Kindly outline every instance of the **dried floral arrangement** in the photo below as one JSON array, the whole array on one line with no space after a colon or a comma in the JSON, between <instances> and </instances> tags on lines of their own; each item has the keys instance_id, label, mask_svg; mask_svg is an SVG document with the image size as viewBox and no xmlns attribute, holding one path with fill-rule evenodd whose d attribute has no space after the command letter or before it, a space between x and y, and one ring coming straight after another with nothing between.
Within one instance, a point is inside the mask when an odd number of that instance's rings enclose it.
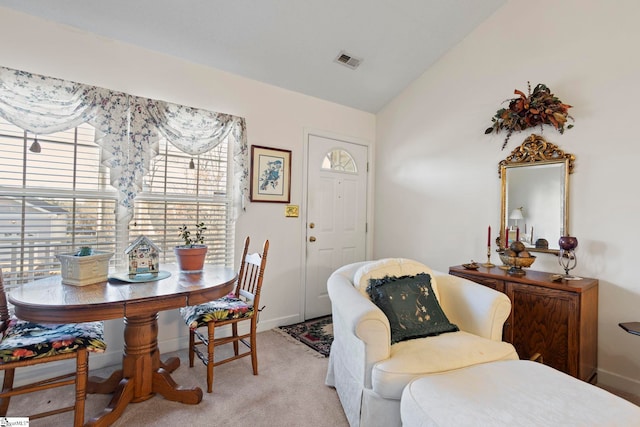
<instances>
[{"instance_id":1,"label":"dried floral arrangement","mask_svg":"<svg viewBox=\"0 0 640 427\"><path fill-rule=\"evenodd\" d=\"M561 102L550 90L545 84L537 84L532 93L530 84L528 81L528 96L517 89L513 92L519 97L506 100L509 104L508 108L502 108L498 110L492 119L493 125L485 130L485 134L506 130L507 134L502 146L504 150L510 137L514 131L520 131L534 126L552 125L563 135L566 123L568 119L574 120L568 113L568 109L573 106ZM574 125L568 124L566 129L571 129Z\"/></svg>"}]
</instances>

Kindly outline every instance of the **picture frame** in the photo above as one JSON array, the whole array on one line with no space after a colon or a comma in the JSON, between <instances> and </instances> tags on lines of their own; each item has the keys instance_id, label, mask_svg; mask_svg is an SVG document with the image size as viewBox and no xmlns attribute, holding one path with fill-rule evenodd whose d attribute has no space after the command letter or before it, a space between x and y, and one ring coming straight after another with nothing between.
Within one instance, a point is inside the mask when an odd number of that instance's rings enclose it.
<instances>
[{"instance_id":1,"label":"picture frame","mask_svg":"<svg viewBox=\"0 0 640 427\"><path fill-rule=\"evenodd\" d=\"M280 149L261 146L251 146L251 169L250 192L250 201L257 202L290 203L291 179L291 151Z\"/></svg>"}]
</instances>

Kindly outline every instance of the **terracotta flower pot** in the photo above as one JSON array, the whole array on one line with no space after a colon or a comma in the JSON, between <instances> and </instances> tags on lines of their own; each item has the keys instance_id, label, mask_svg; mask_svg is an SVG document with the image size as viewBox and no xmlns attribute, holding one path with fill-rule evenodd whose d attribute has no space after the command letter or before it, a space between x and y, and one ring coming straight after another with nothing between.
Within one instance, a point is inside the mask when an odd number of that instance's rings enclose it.
<instances>
[{"instance_id":1,"label":"terracotta flower pot","mask_svg":"<svg viewBox=\"0 0 640 427\"><path fill-rule=\"evenodd\" d=\"M197 245L193 247L187 247L177 246L173 249L176 256L179 268L182 271L202 271L204 264L206 255L208 248L206 245Z\"/></svg>"}]
</instances>

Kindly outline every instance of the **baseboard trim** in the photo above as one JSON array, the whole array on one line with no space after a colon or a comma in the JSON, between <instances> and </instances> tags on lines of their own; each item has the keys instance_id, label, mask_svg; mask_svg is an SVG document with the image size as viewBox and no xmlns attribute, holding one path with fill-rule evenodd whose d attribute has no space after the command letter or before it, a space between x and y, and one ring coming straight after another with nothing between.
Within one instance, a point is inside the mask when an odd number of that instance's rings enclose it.
<instances>
[{"instance_id":1,"label":"baseboard trim","mask_svg":"<svg viewBox=\"0 0 640 427\"><path fill-rule=\"evenodd\" d=\"M281 326L294 324L302 321L299 315L289 315L291 316L286 316L258 323L258 330L259 332L276 328L276 327Z\"/></svg>"},{"instance_id":2,"label":"baseboard trim","mask_svg":"<svg viewBox=\"0 0 640 427\"><path fill-rule=\"evenodd\" d=\"M602 384L629 393L633 394L640 397L640 381L636 380L616 374L606 370L598 369L598 384Z\"/></svg>"}]
</instances>

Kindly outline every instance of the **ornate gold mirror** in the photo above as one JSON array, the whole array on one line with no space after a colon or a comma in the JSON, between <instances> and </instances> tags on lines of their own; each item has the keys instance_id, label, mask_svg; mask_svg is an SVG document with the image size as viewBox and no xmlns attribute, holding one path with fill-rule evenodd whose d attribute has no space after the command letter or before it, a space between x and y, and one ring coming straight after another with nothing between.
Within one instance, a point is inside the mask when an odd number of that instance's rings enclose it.
<instances>
[{"instance_id":1,"label":"ornate gold mirror","mask_svg":"<svg viewBox=\"0 0 640 427\"><path fill-rule=\"evenodd\" d=\"M497 241L501 250L518 237L529 252L559 253L558 241L561 236L568 235L569 189L569 176L573 171L575 156L564 152L555 145L546 141L542 136L532 134L505 159L499 163L499 174L501 178L501 206L500 235Z\"/></svg>"}]
</instances>

